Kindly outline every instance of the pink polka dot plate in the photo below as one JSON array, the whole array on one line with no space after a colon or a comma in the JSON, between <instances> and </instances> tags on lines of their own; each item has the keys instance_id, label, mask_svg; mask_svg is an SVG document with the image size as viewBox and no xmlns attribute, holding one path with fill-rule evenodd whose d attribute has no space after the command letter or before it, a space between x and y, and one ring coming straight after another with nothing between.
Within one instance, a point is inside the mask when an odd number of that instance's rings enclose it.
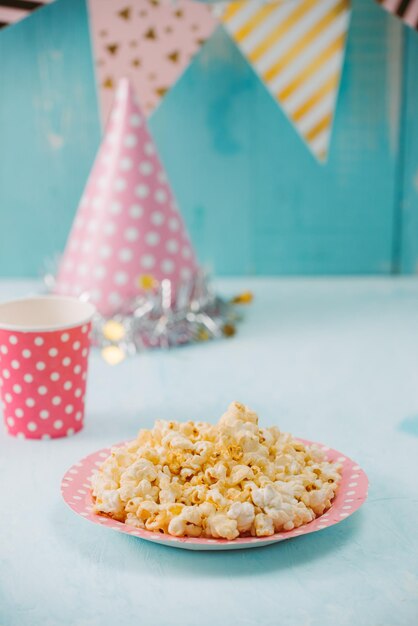
<instances>
[{"instance_id":1,"label":"pink polka dot plate","mask_svg":"<svg viewBox=\"0 0 418 626\"><path fill-rule=\"evenodd\" d=\"M268 537L243 537L231 541L219 539L187 538L180 538L135 528L93 512L93 502L90 490L90 477L97 468L110 453L110 448L106 448L89 455L74 465L67 471L62 480L61 489L64 500L75 513L94 523L149 541L169 546L191 550L227 550L260 547L321 530L334 525L344 520L358 510L367 498L368 480L364 471L353 461L338 451L326 447L321 444L317 444L325 451L328 460L340 462L343 466L341 483L339 489L330 509L313 521L298 528L290 531L280 532ZM310 445L314 442L301 440L305 444Z\"/></svg>"}]
</instances>

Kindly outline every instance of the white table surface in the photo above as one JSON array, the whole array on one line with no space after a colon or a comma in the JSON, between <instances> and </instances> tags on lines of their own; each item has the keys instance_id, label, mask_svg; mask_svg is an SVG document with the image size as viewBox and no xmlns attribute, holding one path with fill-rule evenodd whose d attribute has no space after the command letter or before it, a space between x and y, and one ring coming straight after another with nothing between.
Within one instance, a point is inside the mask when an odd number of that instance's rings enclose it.
<instances>
[{"instance_id":1,"label":"white table surface","mask_svg":"<svg viewBox=\"0 0 418 626\"><path fill-rule=\"evenodd\" d=\"M418 283L415 279L244 279L218 281L224 294L251 288L256 297L236 338L165 352L147 353L112 368L95 354L91 357L85 429L72 438L49 441L14 440L0 429L0 626L101 626L121 624L148 626L280 626L416 626L418 620ZM368 472L370 483L369 500L359 512L333 528L264 548L220 553L189 552L157 545L103 528L76 516L60 499L60 480L67 467L96 449L134 436L140 427L150 427L156 418L216 420L234 398L257 410L264 425L276 424L298 436L328 444L356 460ZM37 290L33 282L1 281L0 300Z\"/></svg>"}]
</instances>

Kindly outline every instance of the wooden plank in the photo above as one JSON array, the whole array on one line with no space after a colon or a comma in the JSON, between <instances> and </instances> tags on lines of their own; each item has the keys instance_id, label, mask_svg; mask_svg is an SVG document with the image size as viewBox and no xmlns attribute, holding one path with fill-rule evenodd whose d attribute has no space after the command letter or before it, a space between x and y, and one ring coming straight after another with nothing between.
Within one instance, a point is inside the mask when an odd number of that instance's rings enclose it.
<instances>
[{"instance_id":1,"label":"wooden plank","mask_svg":"<svg viewBox=\"0 0 418 626\"><path fill-rule=\"evenodd\" d=\"M392 271L394 206L396 191L397 157L397 118L391 109L392 72L400 72L400 58L391 56L401 37L402 26L377 5L366 0L354 0L354 9L328 165L321 167L311 156L282 112L224 33L219 30L153 116L152 127L202 260L214 265L217 272L227 274L252 272L259 274L387 273Z\"/></svg>"},{"instance_id":2,"label":"wooden plank","mask_svg":"<svg viewBox=\"0 0 418 626\"><path fill-rule=\"evenodd\" d=\"M400 270L404 273L410 274L418 272L418 114L418 87L417 70L418 48L418 37L417 33L405 27L405 73L403 137L402 168L402 187L400 201L400 222L399 226L400 240Z\"/></svg>"},{"instance_id":3,"label":"wooden plank","mask_svg":"<svg viewBox=\"0 0 418 626\"><path fill-rule=\"evenodd\" d=\"M354 0L354 9L329 161L325 167L317 164L280 109L222 29L204 48L152 117L151 126L201 260L220 274L290 274L387 273L393 270L394 214L397 196L398 152L397 102L399 85L394 80L402 65L397 52L403 26L369 0ZM44 258L61 251L99 140L99 124L85 2L81 0L59 0L20 23L0 31L0 275L38 275Z\"/></svg>"},{"instance_id":4,"label":"wooden plank","mask_svg":"<svg viewBox=\"0 0 418 626\"><path fill-rule=\"evenodd\" d=\"M98 143L100 133L85 0L58 0L19 23L0 31L0 274L12 276L35 276L41 273L44 260L62 249Z\"/></svg>"}]
</instances>

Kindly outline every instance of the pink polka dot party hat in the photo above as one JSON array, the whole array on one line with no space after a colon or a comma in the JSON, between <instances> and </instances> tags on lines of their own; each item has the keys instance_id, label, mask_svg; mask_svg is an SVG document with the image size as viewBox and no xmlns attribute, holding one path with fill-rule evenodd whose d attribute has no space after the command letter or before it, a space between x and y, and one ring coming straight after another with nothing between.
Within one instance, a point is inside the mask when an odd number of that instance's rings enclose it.
<instances>
[{"instance_id":1,"label":"pink polka dot party hat","mask_svg":"<svg viewBox=\"0 0 418 626\"><path fill-rule=\"evenodd\" d=\"M59 267L54 288L55 293L76 296L87 295L103 316L111 316L121 311L136 297L165 280L169 280L173 292L182 281L192 280L198 271L196 258L143 114L128 79L122 79L119 83L107 128L85 188Z\"/></svg>"},{"instance_id":2,"label":"pink polka dot party hat","mask_svg":"<svg viewBox=\"0 0 418 626\"><path fill-rule=\"evenodd\" d=\"M147 348L168 347L235 334L235 324L240 318L234 305L248 303L253 297L247 292L227 302L215 294L197 260L144 117L128 80L123 78L119 84L105 134L81 199L56 276L45 275L45 284L57 294L76 296L83 300L91 300L98 310L93 320L93 342L108 363L117 364L126 357Z\"/></svg>"}]
</instances>

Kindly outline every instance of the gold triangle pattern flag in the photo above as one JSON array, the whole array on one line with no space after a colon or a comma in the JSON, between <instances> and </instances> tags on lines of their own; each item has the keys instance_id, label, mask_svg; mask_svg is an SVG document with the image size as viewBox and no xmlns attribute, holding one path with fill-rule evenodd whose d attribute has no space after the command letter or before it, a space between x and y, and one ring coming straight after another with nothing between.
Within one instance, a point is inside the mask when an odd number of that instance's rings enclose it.
<instances>
[{"instance_id":1,"label":"gold triangle pattern flag","mask_svg":"<svg viewBox=\"0 0 418 626\"><path fill-rule=\"evenodd\" d=\"M178 0L174 3L169 0L88 0L93 47L93 53L96 61L100 101L103 121L107 119L112 103L115 88L119 79L123 77L129 78L135 88L143 110L147 116L156 108L164 96L178 80L218 25L210 7L201 2L190 0Z\"/></svg>"},{"instance_id":2,"label":"gold triangle pattern flag","mask_svg":"<svg viewBox=\"0 0 418 626\"><path fill-rule=\"evenodd\" d=\"M250 0L242 2L234 2L227 5L221 17L224 26L273 96L279 103L318 161L325 161L328 154L331 133L344 57L346 39L350 17L350 0L282 0L263 5L257 0Z\"/></svg>"}]
</instances>

